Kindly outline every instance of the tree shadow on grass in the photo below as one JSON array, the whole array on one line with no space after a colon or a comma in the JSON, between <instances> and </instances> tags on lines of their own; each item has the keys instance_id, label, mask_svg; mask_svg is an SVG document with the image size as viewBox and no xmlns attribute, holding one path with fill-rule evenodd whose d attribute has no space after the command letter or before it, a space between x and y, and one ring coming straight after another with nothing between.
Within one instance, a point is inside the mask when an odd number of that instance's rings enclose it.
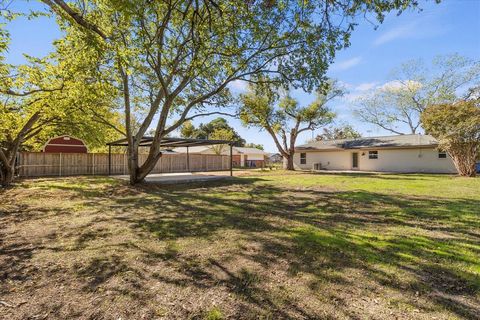
<instances>
[{"instance_id":1,"label":"tree shadow on grass","mask_svg":"<svg viewBox=\"0 0 480 320\"><path fill-rule=\"evenodd\" d=\"M171 186L143 185L135 188L119 185L113 188L99 190L102 203L85 193L86 184L61 188L86 199L83 204L87 210L95 211L96 219L81 225L75 232L62 233L57 236L73 240L68 250L83 252L95 249L91 246L100 238L109 238L113 233L102 228L116 223L127 227L142 240L134 243L111 244L112 250L96 253L74 268L83 290L90 294L105 289L129 296L140 304L147 304L150 297L148 288L156 281L180 288L196 288L205 292L220 287L237 297L240 305L232 318L253 318L260 314L280 319L319 318L318 313L303 301L292 299L293 294L279 292L281 285L268 286L275 277L269 271L286 272L293 281L308 275L308 293L314 296L320 291L327 297L345 302L336 305L336 312L344 317L360 317L348 300L328 285L357 289L361 285L349 275L355 270L380 287L400 292L410 305L424 312L432 312L432 307L445 308L460 317L475 318L480 288L478 276L470 271L478 262L479 201L463 199L432 199L361 191L329 192L306 188L285 188L264 183L261 178L243 178L234 180ZM242 240L234 251L226 251L225 257L214 252L200 254L185 253L174 244L185 239L209 243L224 233L237 235L232 239L224 239L226 247L236 240ZM26 247L25 253L0 242L0 268L7 271L5 279L10 279L16 274L27 277L31 271L17 268L18 260L3 258L14 257L27 261L31 259L33 250L44 249ZM177 276L151 271L157 267L174 269ZM430 305L413 299L417 292L430 298ZM140 260L124 257L122 253L144 257ZM150 246L151 242L167 244L163 247ZM103 210L109 213L104 215L94 210ZM59 208L57 214L67 214ZM55 250L67 250L59 246ZM102 227L96 225L101 219Z\"/></svg>"},{"instance_id":2,"label":"tree shadow on grass","mask_svg":"<svg viewBox=\"0 0 480 320\"><path fill-rule=\"evenodd\" d=\"M149 208L151 214L142 217L130 216L120 218L139 232L153 235L161 240L175 240L185 238L208 238L226 230L240 231L248 241L259 243L261 250L254 252L239 251L237 255L258 263L267 268L274 268L280 261L289 261L289 269L293 277L298 273L310 274L323 281L350 284L344 276L331 276L327 271L333 269L338 271L356 269L368 274L371 279L384 286L413 295L419 291L432 297L435 304L461 316L473 318L476 314L475 308L456 298L462 295L469 297L474 304L478 303L477 295L480 291L480 283L477 275L449 266L459 263L474 267L478 260L471 256L479 250L469 247L467 253L458 250L458 245L475 244L478 235L475 231L480 225L475 213L479 206L478 201L463 199L448 200L388 195L363 191L325 192L308 189L292 189L255 184L247 179L242 183L220 182L171 188L152 186L141 190L148 196L129 204ZM170 257L170 263L182 265L180 270L195 280L187 285L207 286L202 277L208 277L208 271L197 265L193 268L179 262L181 254ZM284 307L264 301L255 301L247 300L280 316ZM384 272L382 266L404 271L413 277L413 281L403 281L393 272ZM418 228L424 234L418 235L410 234L402 235L400 231L389 231L390 228ZM429 311L427 306L412 302L416 308ZM239 275L230 274L230 278L235 283ZM446 232L449 237L446 241L440 239ZM228 286L234 293L238 285ZM441 233L431 236L425 231ZM376 233L384 231L388 234Z\"/></svg>"}]
</instances>

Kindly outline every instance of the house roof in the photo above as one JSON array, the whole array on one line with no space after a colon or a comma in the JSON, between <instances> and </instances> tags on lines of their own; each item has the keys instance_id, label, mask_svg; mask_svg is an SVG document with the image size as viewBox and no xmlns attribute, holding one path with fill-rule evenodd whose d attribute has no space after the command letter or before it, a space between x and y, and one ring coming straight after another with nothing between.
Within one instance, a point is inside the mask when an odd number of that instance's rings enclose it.
<instances>
[{"instance_id":1,"label":"house roof","mask_svg":"<svg viewBox=\"0 0 480 320\"><path fill-rule=\"evenodd\" d=\"M268 154L264 151L256 148L238 147L235 147L234 145L233 149L239 153L244 154ZM209 150L213 146L191 146L193 147L189 147L189 152L192 153L200 153ZM181 147L173 149L175 152L184 153L188 152L186 147L185 147Z\"/></svg>"},{"instance_id":2,"label":"house roof","mask_svg":"<svg viewBox=\"0 0 480 320\"><path fill-rule=\"evenodd\" d=\"M374 148L400 148L423 147L435 147L438 145L438 141L433 137L429 135L411 134L407 135L384 136L376 137L369 137L350 139L315 141L297 147L298 150L340 150L351 149Z\"/></svg>"},{"instance_id":3,"label":"house roof","mask_svg":"<svg viewBox=\"0 0 480 320\"><path fill-rule=\"evenodd\" d=\"M193 147L188 147L189 154L190 153L200 153L208 150L212 147L210 146L191 146ZM176 152L179 153L187 153L187 147L179 147L172 150Z\"/></svg>"},{"instance_id":4,"label":"house roof","mask_svg":"<svg viewBox=\"0 0 480 320\"><path fill-rule=\"evenodd\" d=\"M234 147L236 146L232 147L240 153L247 154L268 154L268 153L260 149L248 147Z\"/></svg>"}]
</instances>

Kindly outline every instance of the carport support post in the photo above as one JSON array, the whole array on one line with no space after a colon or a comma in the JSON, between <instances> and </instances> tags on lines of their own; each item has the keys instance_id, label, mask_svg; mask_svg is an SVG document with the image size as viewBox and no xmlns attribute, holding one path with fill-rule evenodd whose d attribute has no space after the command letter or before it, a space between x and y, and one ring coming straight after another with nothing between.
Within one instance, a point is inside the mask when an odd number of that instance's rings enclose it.
<instances>
[{"instance_id":1,"label":"carport support post","mask_svg":"<svg viewBox=\"0 0 480 320\"><path fill-rule=\"evenodd\" d=\"M188 146L186 147L187 151L187 172L190 172L190 168L189 153L189 148Z\"/></svg>"},{"instance_id":2,"label":"carport support post","mask_svg":"<svg viewBox=\"0 0 480 320\"><path fill-rule=\"evenodd\" d=\"M230 176L233 176L233 145L234 144L230 143Z\"/></svg>"},{"instance_id":3,"label":"carport support post","mask_svg":"<svg viewBox=\"0 0 480 320\"><path fill-rule=\"evenodd\" d=\"M109 145L108 152L109 152L108 157L108 174L110 177L111 173L111 145Z\"/></svg>"}]
</instances>

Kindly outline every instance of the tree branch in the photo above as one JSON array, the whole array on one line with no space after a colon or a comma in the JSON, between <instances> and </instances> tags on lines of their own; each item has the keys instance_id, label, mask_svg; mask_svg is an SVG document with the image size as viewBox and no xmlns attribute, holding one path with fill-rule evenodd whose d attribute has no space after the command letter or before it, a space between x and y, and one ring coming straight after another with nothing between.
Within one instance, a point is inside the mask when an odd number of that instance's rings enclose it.
<instances>
[{"instance_id":1,"label":"tree branch","mask_svg":"<svg viewBox=\"0 0 480 320\"><path fill-rule=\"evenodd\" d=\"M100 36L103 40L107 40L108 38L106 34L102 31L101 31L99 27L92 23L88 21L79 13L73 9L67 4L61 0L40 0L48 6L55 12L61 15L61 11L62 12L73 19L77 24L83 27L88 30L93 32Z\"/></svg>"}]
</instances>

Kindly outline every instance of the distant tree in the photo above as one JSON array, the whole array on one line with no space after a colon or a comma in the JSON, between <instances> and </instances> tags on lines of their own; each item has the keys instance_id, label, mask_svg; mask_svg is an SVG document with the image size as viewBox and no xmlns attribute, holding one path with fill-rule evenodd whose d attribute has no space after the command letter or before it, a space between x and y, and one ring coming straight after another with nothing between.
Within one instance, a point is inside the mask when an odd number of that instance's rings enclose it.
<instances>
[{"instance_id":1,"label":"distant tree","mask_svg":"<svg viewBox=\"0 0 480 320\"><path fill-rule=\"evenodd\" d=\"M196 129L195 128L191 121L187 121L181 126L180 133L181 137L186 138L194 138Z\"/></svg>"},{"instance_id":2,"label":"distant tree","mask_svg":"<svg viewBox=\"0 0 480 320\"><path fill-rule=\"evenodd\" d=\"M361 98L357 102L358 106L355 113L361 120L396 134L417 133L421 125L420 116L428 105L446 103L450 103L457 100L457 92L461 90L465 91L477 85L480 78L480 61L473 60L456 54L436 57L429 68L420 60L411 60L401 65L399 69L393 71L394 81L390 82ZM475 90L471 89L467 94L474 94ZM406 126L408 130L402 130L401 125Z\"/></svg>"},{"instance_id":3,"label":"distant tree","mask_svg":"<svg viewBox=\"0 0 480 320\"><path fill-rule=\"evenodd\" d=\"M226 128L219 128L212 132L210 138L213 140L228 140L230 141L234 139L234 133L233 131ZM212 148L215 154L219 155L223 154L223 153L227 146L225 144L221 144L219 145L213 145Z\"/></svg>"},{"instance_id":4,"label":"distant tree","mask_svg":"<svg viewBox=\"0 0 480 320\"><path fill-rule=\"evenodd\" d=\"M294 170L293 158L295 151L295 145L298 135L303 132L309 130L313 130L321 126L331 123L335 115L326 106L328 102L337 97L343 95L343 90L334 82L329 82L323 93L319 90L315 101L309 105L300 107L298 102L287 94L280 96L270 84L266 83L259 83L249 86L247 93L241 96L242 104L240 108L240 117L244 125L263 129L267 131L273 139L278 150L284 159L284 167L288 170Z\"/></svg>"},{"instance_id":5,"label":"distant tree","mask_svg":"<svg viewBox=\"0 0 480 320\"><path fill-rule=\"evenodd\" d=\"M388 12L396 9L399 13L409 8L418 6L418 0L334 1L215 1L211 0L163 1L140 0L131 1L76 0L67 2L60 0L42 0L58 17L62 26L66 23L76 27L78 32L69 32L79 40L78 48L94 47L104 52L98 69L114 71L109 81L121 92L122 98L118 101L124 109L128 148L128 165L131 185L140 182L152 171L161 155L160 142L163 137L176 130L186 121L215 112L211 109L216 106L223 106L231 102L228 85L238 80L248 81L257 75L269 75L274 82L310 91L319 86L325 79L325 74L337 51L349 45L349 38L356 25L358 16L372 17L381 23ZM153 144L145 161L139 164L138 150L141 139L150 127L154 127ZM137 128L132 125L133 118L141 125ZM174 118L178 119L172 123L167 120Z\"/></svg>"},{"instance_id":6,"label":"distant tree","mask_svg":"<svg viewBox=\"0 0 480 320\"><path fill-rule=\"evenodd\" d=\"M255 148L260 150L264 150L264 146L262 144L248 143L247 143L243 146L246 147L251 148Z\"/></svg>"},{"instance_id":7,"label":"distant tree","mask_svg":"<svg viewBox=\"0 0 480 320\"><path fill-rule=\"evenodd\" d=\"M421 117L421 120L426 132L435 137L439 142L439 148L446 151L451 157L460 175L472 177L476 176L476 160L478 156L480 148L480 100L471 100L467 101L461 101L454 103L433 105L426 108Z\"/></svg>"},{"instance_id":8,"label":"distant tree","mask_svg":"<svg viewBox=\"0 0 480 320\"><path fill-rule=\"evenodd\" d=\"M338 126L331 126L323 128L321 134L317 134L316 138L313 140L319 141L326 140L349 139L356 138L360 138L361 134L357 131L349 124L343 124Z\"/></svg>"},{"instance_id":9,"label":"distant tree","mask_svg":"<svg viewBox=\"0 0 480 320\"><path fill-rule=\"evenodd\" d=\"M222 130L230 131L232 134L229 140L233 140L236 146L242 146L245 144L245 140L238 134L234 128L230 126L225 118L219 117L205 124L201 123L197 129L191 122L187 122L181 127L180 132L181 136L185 138L204 139L213 139L212 134L217 131Z\"/></svg>"}]
</instances>

